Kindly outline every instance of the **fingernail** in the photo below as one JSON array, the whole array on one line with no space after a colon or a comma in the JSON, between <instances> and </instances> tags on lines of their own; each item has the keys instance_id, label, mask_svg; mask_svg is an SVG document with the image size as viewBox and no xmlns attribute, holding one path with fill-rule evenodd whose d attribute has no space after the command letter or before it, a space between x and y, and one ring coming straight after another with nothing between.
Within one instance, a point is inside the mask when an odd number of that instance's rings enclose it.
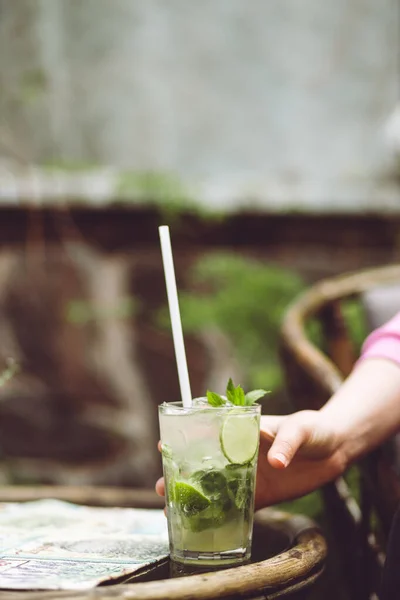
<instances>
[{"instance_id":1,"label":"fingernail","mask_svg":"<svg viewBox=\"0 0 400 600\"><path fill-rule=\"evenodd\" d=\"M288 465L288 461L286 457L286 456L281 453L278 453L274 454L273 458L279 462L285 467Z\"/></svg>"}]
</instances>

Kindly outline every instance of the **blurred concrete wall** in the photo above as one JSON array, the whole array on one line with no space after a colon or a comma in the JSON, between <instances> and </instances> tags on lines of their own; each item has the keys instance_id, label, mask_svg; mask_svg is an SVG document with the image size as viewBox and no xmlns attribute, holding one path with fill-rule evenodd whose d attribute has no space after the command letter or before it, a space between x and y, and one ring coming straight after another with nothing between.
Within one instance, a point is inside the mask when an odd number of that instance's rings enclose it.
<instances>
[{"instance_id":1,"label":"blurred concrete wall","mask_svg":"<svg viewBox=\"0 0 400 600\"><path fill-rule=\"evenodd\" d=\"M37 163L52 160L109 164L130 168L172 171L195 181L208 179L215 184L268 177L277 182L302 182L317 179L337 181L367 178L385 169L385 152L381 130L398 97L399 9L397 0L338 0L329 3L316 0L109 0L0 0L0 136Z\"/></svg>"}]
</instances>

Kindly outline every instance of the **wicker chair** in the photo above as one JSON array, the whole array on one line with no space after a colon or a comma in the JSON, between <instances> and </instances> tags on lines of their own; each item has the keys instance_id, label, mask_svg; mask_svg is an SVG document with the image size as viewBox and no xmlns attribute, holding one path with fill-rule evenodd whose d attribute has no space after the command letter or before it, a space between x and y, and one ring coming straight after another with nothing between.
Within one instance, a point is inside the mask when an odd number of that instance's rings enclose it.
<instances>
[{"instance_id":1,"label":"wicker chair","mask_svg":"<svg viewBox=\"0 0 400 600\"><path fill-rule=\"evenodd\" d=\"M355 273L325 280L312 286L300 297L296 299L287 312L282 327L282 358L290 397L296 410L320 408L340 386L345 376L349 375L358 354L343 314L344 303L358 299L364 310L367 329L380 325L400 309L400 266L394 265ZM381 573L384 561L384 549L392 517L400 498L400 483L398 477L397 442L393 439L363 459L356 470L359 476L358 494L351 490L344 477L324 487L323 491L328 517L332 519L343 559L343 566L353 597L359 599L377 598ZM322 335L318 346L310 340L309 323L313 321L319 324Z\"/></svg>"}]
</instances>

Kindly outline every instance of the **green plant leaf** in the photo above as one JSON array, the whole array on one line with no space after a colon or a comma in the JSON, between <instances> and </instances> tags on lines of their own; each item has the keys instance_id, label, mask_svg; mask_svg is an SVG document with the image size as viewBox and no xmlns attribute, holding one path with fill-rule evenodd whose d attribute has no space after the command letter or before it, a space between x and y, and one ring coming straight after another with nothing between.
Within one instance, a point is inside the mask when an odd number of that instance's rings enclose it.
<instances>
[{"instance_id":1,"label":"green plant leaf","mask_svg":"<svg viewBox=\"0 0 400 600\"><path fill-rule=\"evenodd\" d=\"M227 398L230 403L235 404L235 387L233 383L232 378L230 378L227 385L226 392Z\"/></svg>"},{"instance_id":2,"label":"green plant leaf","mask_svg":"<svg viewBox=\"0 0 400 600\"><path fill-rule=\"evenodd\" d=\"M260 398L264 396L269 392L263 389L258 389L251 391L246 394L240 385L235 386L231 378L230 378L227 385L226 390L227 401L233 405L238 406L252 406ZM215 407L222 406L226 404L225 398L216 393L212 392L208 390L206 395L210 405Z\"/></svg>"},{"instance_id":3,"label":"green plant leaf","mask_svg":"<svg viewBox=\"0 0 400 600\"><path fill-rule=\"evenodd\" d=\"M180 293L180 305L184 330L189 333L198 334L209 328L222 332L231 344L233 354L239 361L246 378L245 390L264 388L277 392L284 384L278 352L280 331L283 316L289 304L304 288L304 283L293 271L273 266L263 261L225 252L210 252L204 254L192 269L189 282L191 289Z\"/></svg>"},{"instance_id":4,"label":"green plant leaf","mask_svg":"<svg viewBox=\"0 0 400 600\"><path fill-rule=\"evenodd\" d=\"M245 394L243 389L240 385L235 388L235 400L234 404L240 406L244 406L246 405L246 401Z\"/></svg>"},{"instance_id":5,"label":"green plant leaf","mask_svg":"<svg viewBox=\"0 0 400 600\"><path fill-rule=\"evenodd\" d=\"M0 374L0 387L2 387L16 375L20 370L20 368L18 364L11 359L7 359L7 368L3 370Z\"/></svg>"},{"instance_id":6,"label":"green plant leaf","mask_svg":"<svg viewBox=\"0 0 400 600\"><path fill-rule=\"evenodd\" d=\"M227 385L226 392L227 397L230 402L235 405L242 406L246 405L246 401L245 394L243 389L240 385L235 387L231 378L230 378Z\"/></svg>"},{"instance_id":7,"label":"green plant leaf","mask_svg":"<svg viewBox=\"0 0 400 600\"><path fill-rule=\"evenodd\" d=\"M214 407L223 406L226 402L224 398L218 394L210 391L208 390L206 394L208 401L209 404Z\"/></svg>"},{"instance_id":8,"label":"green plant leaf","mask_svg":"<svg viewBox=\"0 0 400 600\"><path fill-rule=\"evenodd\" d=\"M257 400L258 400L270 392L267 391L262 389L257 389L246 393L245 398L247 407L248 406L250 406L257 402Z\"/></svg>"}]
</instances>

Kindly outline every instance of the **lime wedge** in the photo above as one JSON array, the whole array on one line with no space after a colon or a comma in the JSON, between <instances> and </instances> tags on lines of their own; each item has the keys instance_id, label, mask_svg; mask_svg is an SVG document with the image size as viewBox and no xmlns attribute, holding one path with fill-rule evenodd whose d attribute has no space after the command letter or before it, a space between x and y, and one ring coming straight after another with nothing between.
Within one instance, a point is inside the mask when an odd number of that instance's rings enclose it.
<instances>
[{"instance_id":1,"label":"lime wedge","mask_svg":"<svg viewBox=\"0 0 400 600\"><path fill-rule=\"evenodd\" d=\"M174 492L174 501L179 504L182 511L186 516L193 516L206 509L210 504L210 500L205 496L196 488L185 482L176 482Z\"/></svg>"},{"instance_id":2,"label":"lime wedge","mask_svg":"<svg viewBox=\"0 0 400 600\"><path fill-rule=\"evenodd\" d=\"M215 506L212 505L197 515L191 517L186 519L186 528L193 532L199 532L204 531L208 529L214 529L224 524L229 518L229 514L222 510L223 509L218 510Z\"/></svg>"},{"instance_id":3,"label":"lime wedge","mask_svg":"<svg viewBox=\"0 0 400 600\"><path fill-rule=\"evenodd\" d=\"M259 440L259 428L258 419L252 415L240 414L236 411L232 411L223 421L220 432L220 441L222 452L230 463L240 465L250 462L255 456L258 448Z\"/></svg>"}]
</instances>

